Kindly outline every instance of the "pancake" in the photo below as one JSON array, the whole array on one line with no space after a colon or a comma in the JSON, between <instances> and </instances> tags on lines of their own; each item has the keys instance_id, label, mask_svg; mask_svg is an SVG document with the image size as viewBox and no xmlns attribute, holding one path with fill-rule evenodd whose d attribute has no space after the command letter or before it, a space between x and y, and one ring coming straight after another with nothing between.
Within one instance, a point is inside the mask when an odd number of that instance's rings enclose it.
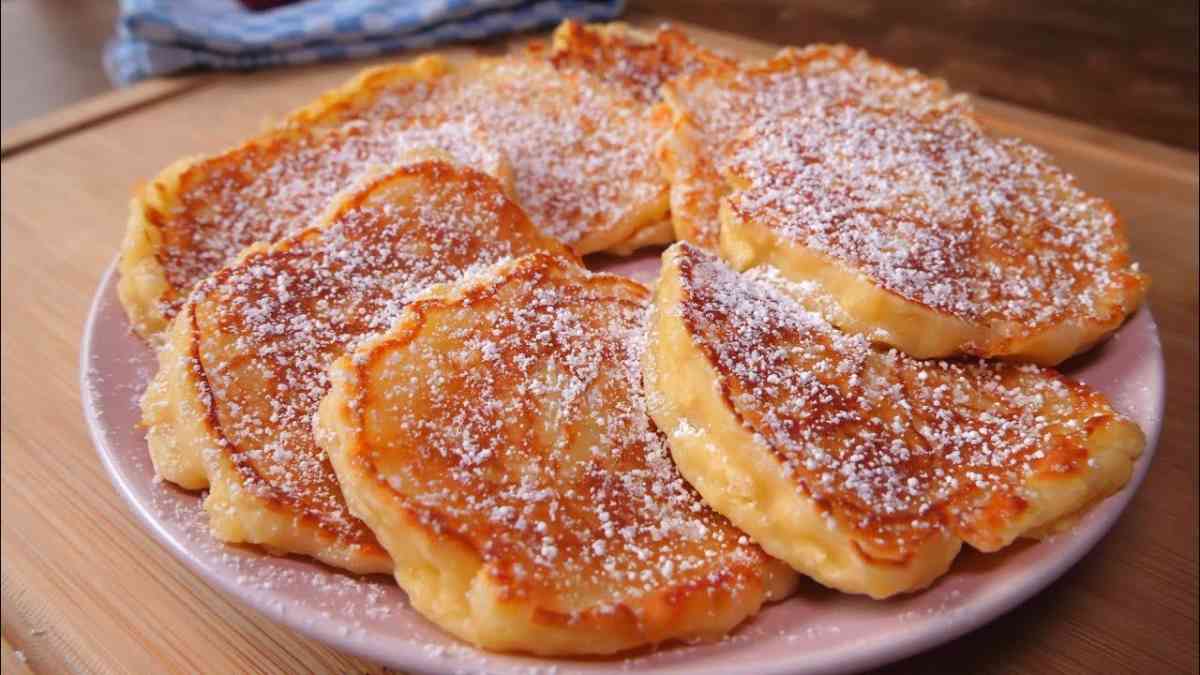
<instances>
[{"instance_id":1,"label":"pancake","mask_svg":"<svg viewBox=\"0 0 1200 675\"><path fill-rule=\"evenodd\" d=\"M660 101L659 90L662 84L674 78L698 71L707 63L732 64L734 60L702 47L691 41L683 31L664 25L653 31L640 30L618 22L602 24L583 24L567 19L554 31L549 47L536 42L530 46L530 54L547 57L557 68L580 70L594 74L624 90L643 103L649 105Z\"/></svg>"},{"instance_id":2,"label":"pancake","mask_svg":"<svg viewBox=\"0 0 1200 675\"><path fill-rule=\"evenodd\" d=\"M982 552L997 551L1020 537L1045 533L1123 487L1145 442L1139 427L1115 412L1103 396L1042 366L1004 362L920 360L873 345L862 336L842 333L779 288L780 276L760 269L740 275L716 258L691 245L677 244L667 251L656 294L645 361L645 380L650 413L668 436L677 467L709 504L776 556L827 587L881 598L926 587L947 570L964 541Z\"/></svg>"},{"instance_id":3,"label":"pancake","mask_svg":"<svg viewBox=\"0 0 1200 675\"><path fill-rule=\"evenodd\" d=\"M733 60L695 44L680 30L664 25L653 31L638 30L622 23L583 24L567 19L556 29L548 46L537 41L527 48L532 56L548 59L559 70L581 71L598 77L628 93L644 105L659 130L665 125L656 118L668 114L657 106L661 100L659 88L669 80L699 71L707 64L734 64ZM606 252L618 255L627 255L642 248L670 243L675 240L674 229L669 219L655 223L647 223L623 242L609 247Z\"/></svg>"},{"instance_id":4,"label":"pancake","mask_svg":"<svg viewBox=\"0 0 1200 675\"><path fill-rule=\"evenodd\" d=\"M508 170L500 152L489 146L478 131L461 122L427 117L372 128L360 123L348 123L332 130L298 126L273 130L216 156L184 158L174 163L136 193L121 252L119 295L137 333L152 339L166 327L196 283L235 258L246 247L258 241L272 242L306 227L329 205L330 200L373 168L390 166L412 149L435 145L458 160L503 177ZM394 90L407 92L410 104L429 95L429 83L438 79L449 68L440 58L429 57L395 67Z\"/></svg>"},{"instance_id":5,"label":"pancake","mask_svg":"<svg viewBox=\"0 0 1200 675\"><path fill-rule=\"evenodd\" d=\"M722 210L721 253L739 269L770 263L792 280L811 284L821 300L809 308L837 307L825 317L841 327L923 358L959 355L1020 358L1051 366L1087 349L1118 327L1141 302L1148 280L1131 261L1122 222L1109 203L1086 193L1042 152L1022 142L989 136L969 115L935 106L815 97L791 115L760 120L727 148L724 168L735 189Z\"/></svg>"},{"instance_id":6,"label":"pancake","mask_svg":"<svg viewBox=\"0 0 1200 675\"><path fill-rule=\"evenodd\" d=\"M281 126L230 151L213 157L181 160L164 171L135 196L122 253L120 296L136 331L152 340L166 326L196 283L231 260L245 247L257 241L272 242L306 227L338 192L347 188L373 167L395 165L405 150L432 144L461 162L488 171L510 166L515 196L540 228L583 254L621 245L642 228L667 218L667 188L653 155L656 133L644 105L593 75L560 71L544 61L520 57L486 60L455 66L436 56L369 70L289 116Z\"/></svg>"},{"instance_id":7,"label":"pancake","mask_svg":"<svg viewBox=\"0 0 1200 675\"><path fill-rule=\"evenodd\" d=\"M454 67L430 98L414 106L406 92L405 72L390 66L372 69L318 101L314 109L296 113L288 123L319 128L337 127L351 119L375 124L405 117L445 116L466 121L483 130L488 142L499 148L512 165L518 201L542 231L570 246L578 255L607 250L629 239L638 229L658 223L667 216L667 187L653 154L658 133L651 120L651 110L628 92L596 74L579 69L557 68L547 59L526 55L512 55L500 58L480 59Z\"/></svg>"},{"instance_id":8,"label":"pancake","mask_svg":"<svg viewBox=\"0 0 1200 675\"><path fill-rule=\"evenodd\" d=\"M639 357L648 290L630 279L588 272L563 258L534 253L452 285L439 287L407 306L401 321L334 363L330 377L333 383L316 419L317 438L329 454L352 512L366 522L395 560L395 575L416 610L459 638L490 649L552 654L603 654L673 639L715 640L770 600L789 592L795 576L702 503L672 465L664 439L645 412L641 393Z\"/></svg>"},{"instance_id":9,"label":"pancake","mask_svg":"<svg viewBox=\"0 0 1200 675\"><path fill-rule=\"evenodd\" d=\"M727 145L758 120L779 118L814 100L837 100L848 97L863 100L901 103L910 101L950 108L968 108L965 98L951 96L944 83L870 57L865 52L843 46L816 45L802 49L786 48L769 60L743 64L708 60L701 68L667 82L661 89L667 109L655 119L666 129L658 148L659 160L670 184L670 209L678 238L715 251L719 242L719 208L721 199L729 191L718 164L728 153Z\"/></svg>"},{"instance_id":10,"label":"pancake","mask_svg":"<svg viewBox=\"0 0 1200 675\"><path fill-rule=\"evenodd\" d=\"M452 281L469 269L533 251L546 250L568 255L563 247L541 235L491 176L444 161L422 161L395 169L338 198L318 224L272 245L258 244L198 286L172 324L169 343L160 353L160 369L142 402L153 464L162 477L193 489L210 484L205 506L214 536L226 541L260 544L276 552L304 554L355 572L391 572L391 562L368 529L348 512L329 462L312 438L311 421L328 386L325 369L361 337L388 328L408 299L430 284Z\"/></svg>"}]
</instances>

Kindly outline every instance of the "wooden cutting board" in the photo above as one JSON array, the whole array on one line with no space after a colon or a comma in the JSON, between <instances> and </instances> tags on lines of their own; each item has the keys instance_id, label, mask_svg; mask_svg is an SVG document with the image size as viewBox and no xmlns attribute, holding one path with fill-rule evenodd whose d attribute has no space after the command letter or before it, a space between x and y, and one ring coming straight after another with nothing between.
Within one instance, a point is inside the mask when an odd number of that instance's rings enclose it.
<instances>
[{"instance_id":1,"label":"wooden cutting board","mask_svg":"<svg viewBox=\"0 0 1200 675\"><path fill-rule=\"evenodd\" d=\"M6 134L3 145L3 361L0 554L4 672L384 672L382 668L333 651L251 612L199 581L143 531L111 485L89 440L80 411L77 362L82 326L93 290L120 243L131 187L181 155L219 151L366 66L362 62L241 75L215 75L148 83L56 113ZM1170 375L1165 429L1148 479L1116 527L1083 562L1038 597L980 631L893 667L896 671L1040 671L1191 670L1197 664L1197 155L985 100L978 105L990 127L1044 146L1090 190L1110 198L1127 220L1136 255L1155 279L1150 301L1160 327ZM698 41L745 56L769 55L775 47L695 28ZM658 23L652 17L634 16L634 24Z\"/></svg>"}]
</instances>

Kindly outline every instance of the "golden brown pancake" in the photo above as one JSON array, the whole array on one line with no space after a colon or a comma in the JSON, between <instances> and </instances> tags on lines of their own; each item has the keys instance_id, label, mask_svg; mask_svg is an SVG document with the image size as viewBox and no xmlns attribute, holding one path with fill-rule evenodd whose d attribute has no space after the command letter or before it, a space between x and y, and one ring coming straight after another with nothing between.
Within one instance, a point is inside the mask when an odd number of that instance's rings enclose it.
<instances>
[{"instance_id":1,"label":"golden brown pancake","mask_svg":"<svg viewBox=\"0 0 1200 675\"><path fill-rule=\"evenodd\" d=\"M121 260L121 299L138 333L151 338L164 328L196 283L231 260L251 242L272 242L306 227L327 205L330 199L374 167L389 167L401 160L407 150L432 145L460 161L488 171L505 163L511 168L516 198L542 230L582 254L622 245L644 226L661 222L667 215L667 188L652 152L656 134L645 106L624 91L589 73L560 71L543 60L519 57L484 60L453 66L437 56L369 70L293 114L280 127L219 156L178 161L140 191L134 200Z\"/></svg>"},{"instance_id":2,"label":"golden brown pancake","mask_svg":"<svg viewBox=\"0 0 1200 675\"><path fill-rule=\"evenodd\" d=\"M816 98L836 100L846 96L875 101L920 101L930 105L966 107L965 98L951 97L944 83L892 65L845 46L817 45L801 49L786 48L769 60L743 64L706 60L701 68L667 82L662 89L668 112L655 118L667 128L658 151L663 170L671 184L670 208L678 238L715 251L719 235L719 203L729 189L719 170L719 162L728 155L727 145L758 120L779 118Z\"/></svg>"},{"instance_id":3,"label":"golden brown pancake","mask_svg":"<svg viewBox=\"0 0 1200 675\"><path fill-rule=\"evenodd\" d=\"M700 70L707 64L733 64L734 60L702 47L691 41L683 31L664 24L654 31L640 30L618 22L602 24L583 24L567 19L553 33L549 47L536 43L530 46L530 54L547 57L557 68L580 70L594 74L623 89L645 104L650 105L660 101L659 90L664 83L674 78Z\"/></svg>"},{"instance_id":4,"label":"golden brown pancake","mask_svg":"<svg viewBox=\"0 0 1200 675\"><path fill-rule=\"evenodd\" d=\"M389 168L413 149L432 146L446 151L457 160L500 175L504 162L501 152L487 145L478 130L446 118L405 119L389 125L370 126L351 122L334 129L317 129L295 125L266 133L224 153L209 157L180 159L139 190L133 201L120 263L120 297L137 332L150 339L165 328L197 282L235 258L246 247L256 242L272 242L310 226L338 193L375 168ZM395 67L394 91L411 105L429 95L431 82L442 76L448 67L439 57L428 57Z\"/></svg>"},{"instance_id":5,"label":"golden brown pancake","mask_svg":"<svg viewBox=\"0 0 1200 675\"><path fill-rule=\"evenodd\" d=\"M389 328L408 299L429 285L454 280L469 269L537 250L567 255L565 248L541 235L491 176L443 161L423 161L396 169L339 198L319 224L271 245L257 245L199 285L172 324L169 343L160 355L161 367L142 404L153 458L160 475L189 487L211 486L205 505L214 534L225 541L261 544L277 552L305 554L356 572L391 572L390 561L369 530L348 512L326 456L313 441L310 423L328 386L326 367L364 336Z\"/></svg>"},{"instance_id":6,"label":"golden brown pancake","mask_svg":"<svg viewBox=\"0 0 1200 675\"><path fill-rule=\"evenodd\" d=\"M317 416L317 438L330 455L352 512L369 525L396 562L395 575L415 609L456 636L485 648L551 654L602 654L673 639L715 639L792 587L794 576L701 502L672 465L664 439L644 410L639 363L648 290L633 280L588 272L564 258L535 253L433 291L408 305L400 322L334 363L331 388Z\"/></svg>"},{"instance_id":7,"label":"golden brown pancake","mask_svg":"<svg viewBox=\"0 0 1200 675\"><path fill-rule=\"evenodd\" d=\"M607 249L605 253L620 256L628 256L644 248L655 246L662 246L672 243L675 239L673 226L670 220L662 220L655 224L649 225L638 230L624 241Z\"/></svg>"},{"instance_id":8,"label":"golden brown pancake","mask_svg":"<svg viewBox=\"0 0 1200 675\"><path fill-rule=\"evenodd\" d=\"M921 360L875 346L862 336L842 333L780 289L778 276L760 269L740 275L713 256L683 242L668 249L656 294L645 361L645 380L650 413L667 435L679 470L713 508L751 535L768 551L825 586L880 598L925 587L948 570L963 541L982 551L996 551L1021 536L1037 535L1115 492L1127 482L1145 441L1138 427L1114 411L1104 396L1043 367L1002 362Z\"/></svg>"},{"instance_id":9,"label":"golden brown pancake","mask_svg":"<svg viewBox=\"0 0 1200 675\"><path fill-rule=\"evenodd\" d=\"M324 96L313 108L292 116L291 124L334 128L352 119L375 124L405 117L448 116L481 128L488 142L501 150L512 166L518 201L542 231L562 241L580 255L609 249L625 241L643 226L660 222L667 214L667 188L653 154L658 133L650 121L650 110L628 92L596 74L577 69L558 68L543 58L513 54L504 58L482 59L454 67L429 100L410 106L404 73L389 66L368 70L341 89Z\"/></svg>"},{"instance_id":10,"label":"golden brown pancake","mask_svg":"<svg viewBox=\"0 0 1200 675\"><path fill-rule=\"evenodd\" d=\"M889 102L843 96L812 98L789 115L759 120L727 147L721 164L735 189L722 210L721 253L740 270L764 263L777 267L791 280L813 284L814 293L828 300L809 307L835 306L825 317L843 329L863 334L921 358L961 354L1014 357L1053 366L1113 332L1140 303L1149 280L1131 262L1122 223L1110 204L1083 191L1069 174L1054 166L1043 152L1017 140L991 137L963 111L909 101Z\"/></svg>"}]
</instances>

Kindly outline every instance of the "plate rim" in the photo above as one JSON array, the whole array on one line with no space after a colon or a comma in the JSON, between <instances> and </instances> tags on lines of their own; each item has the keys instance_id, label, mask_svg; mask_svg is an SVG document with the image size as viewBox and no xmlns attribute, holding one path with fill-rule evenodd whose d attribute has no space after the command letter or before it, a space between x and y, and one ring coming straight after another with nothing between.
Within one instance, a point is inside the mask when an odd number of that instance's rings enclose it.
<instances>
[{"instance_id":1,"label":"plate rim","mask_svg":"<svg viewBox=\"0 0 1200 675\"><path fill-rule=\"evenodd\" d=\"M1117 493L1105 499L1114 503L1090 529L1071 539L1063 552L1007 588L993 591L901 633L884 633L813 654L799 653L756 668L761 675L782 675L790 673L826 674L855 672L892 663L947 643L998 619L1051 585L1075 565L1110 532L1142 485L1155 456L1162 426L1165 401L1165 363L1159 330L1147 301L1137 311L1147 313L1157 349L1153 350L1152 374L1157 383L1153 404L1153 428L1142 430L1147 440L1128 483ZM116 454L105 439L91 376L94 336L107 291L116 292L113 280L118 271L119 257L110 262L98 282L86 315L79 351L79 380L81 404L90 439L113 485L150 537L206 584L271 621L324 644L372 662L386 661L386 665L421 673L460 673L467 664L455 655L434 655L412 642L388 650L388 656L368 648L373 643L356 640L332 627L338 623L306 608L295 608L282 615L272 610L271 591L248 590L233 579L209 571L182 540L175 538L141 500L117 465ZM725 673L720 666L687 665L689 673ZM493 653L462 643L467 650L488 655ZM614 670L632 670L613 659ZM523 655L514 655L550 663L548 659Z\"/></svg>"}]
</instances>

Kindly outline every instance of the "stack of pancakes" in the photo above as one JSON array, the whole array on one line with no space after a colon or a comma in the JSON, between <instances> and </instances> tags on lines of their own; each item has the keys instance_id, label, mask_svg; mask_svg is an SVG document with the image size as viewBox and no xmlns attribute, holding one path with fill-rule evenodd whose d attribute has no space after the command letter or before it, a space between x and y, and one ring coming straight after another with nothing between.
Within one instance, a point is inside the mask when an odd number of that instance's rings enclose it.
<instances>
[{"instance_id":1,"label":"stack of pancakes","mask_svg":"<svg viewBox=\"0 0 1200 675\"><path fill-rule=\"evenodd\" d=\"M1141 432L1098 394L1049 368L1111 334L1139 304L1148 281L1129 260L1122 224L1108 203L1087 194L1036 149L983 131L968 101L937 82L842 46L787 49L768 61L745 63L706 50L671 28L648 35L620 25L584 26L567 22L545 43L505 57L453 64L436 56L367 71L231 151L177 161L136 195L121 259L120 296L136 331L158 346L160 367L142 402L151 455L160 476L185 488L209 491L204 503L215 537L315 559L357 573L392 573L418 611L460 638L488 648L550 654L602 654L673 640L717 640L768 602L787 596L801 573L835 589L881 598L925 587L946 572L964 541L985 552L1055 531L1125 484L1144 442ZM621 254L674 241L654 291L628 279L586 271L580 255Z\"/></svg>"}]
</instances>

